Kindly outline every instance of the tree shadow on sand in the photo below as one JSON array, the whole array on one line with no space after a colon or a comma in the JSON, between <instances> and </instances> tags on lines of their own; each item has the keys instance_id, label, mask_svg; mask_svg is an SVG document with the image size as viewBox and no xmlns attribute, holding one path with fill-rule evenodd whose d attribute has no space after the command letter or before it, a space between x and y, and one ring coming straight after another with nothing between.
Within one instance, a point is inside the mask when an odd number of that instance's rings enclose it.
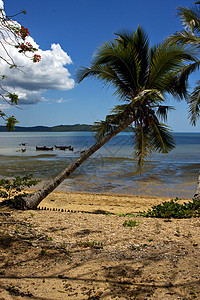
<instances>
[{"instance_id":1,"label":"tree shadow on sand","mask_svg":"<svg viewBox=\"0 0 200 300\"><path fill-rule=\"evenodd\" d=\"M30 295L28 295L29 289L24 285L29 283L30 288L34 282L40 285L48 284L51 288L55 283L59 294L63 294L63 299L77 297L77 299L103 299L107 297L115 297L129 299L144 299L149 297L156 299L159 293L160 299L165 299L168 297L181 297L187 299L200 293L200 280L190 277L180 278L181 267L185 258L185 253L182 244L180 252L178 241L171 241L171 254L168 253L169 244L157 244L156 247L150 243L137 246L131 246L117 249L118 242L127 245L128 239L119 240L114 242L109 242L104 246L97 248L95 244L89 243L81 244L81 237L88 236L94 231L89 229L79 230L73 234L78 238L77 243L72 244L67 249L65 244L58 243L49 239L47 235L42 235L35 229L31 227L29 222L20 222L11 218L11 216L7 216L2 219L1 224L0 247L1 252L0 269L0 279L1 289L8 293L12 296L12 292L16 292L15 296L22 297L29 297L36 300L56 300L47 295L43 297L36 291L30 290ZM108 250L106 246L115 246L115 251ZM60 228L61 232L65 228Z\"/></svg>"}]
</instances>

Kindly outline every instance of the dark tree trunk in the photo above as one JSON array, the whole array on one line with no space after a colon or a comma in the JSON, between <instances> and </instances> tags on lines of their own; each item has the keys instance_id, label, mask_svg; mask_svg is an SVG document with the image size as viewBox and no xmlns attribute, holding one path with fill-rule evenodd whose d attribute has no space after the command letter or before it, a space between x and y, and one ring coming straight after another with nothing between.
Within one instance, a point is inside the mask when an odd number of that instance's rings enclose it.
<instances>
[{"instance_id":1,"label":"dark tree trunk","mask_svg":"<svg viewBox=\"0 0 200 300\"><path fill-rule=\"evenodd\" d=\"M26 196L18 206L18 208L25 209L36 209L40 202L48 195L57 187L68 177L86 160L94 153L99 149L113 137L117 135L117 134L121 132L134 121L134 119L131 115L131 117L127 118L125 122L116 128L110 133L106 135L100 140L96 142L93 146L86 151L77 159L69 166L60 173L52 180L45 184L42 188L37 191Z\"/></svg>"},{"instance_id":2,"label":"dark tree trunk","mask_svg":"<svg viewBox=\"0 0 200 300\"><path fill-rule=\"evenodd\" d=\"M200 201L200 171L199 174L196 188L194 197L195 199L199 199Z\"/></svg>"}]
</instances>

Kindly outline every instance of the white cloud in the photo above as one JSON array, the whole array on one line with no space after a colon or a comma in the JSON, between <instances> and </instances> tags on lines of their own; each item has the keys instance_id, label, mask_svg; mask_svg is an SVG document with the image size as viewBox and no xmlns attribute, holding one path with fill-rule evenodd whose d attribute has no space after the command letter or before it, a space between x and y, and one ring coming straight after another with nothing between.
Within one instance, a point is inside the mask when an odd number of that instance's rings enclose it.
<instances>
[{"instance_id":1,"label":"white cloud","mask_svg":"<svg viewBox=\"0 0 200 300\"><path fill-rule=\"evenodd\" d=\"M29 57L19 53L17 48L7 44L6 48L9 54L13 59L15 63L19 68L21 70L15 69L10 69L8 64L4 60L0 60L1 75L2 73L8 77L3 80L2 84L7 90L12 91L19 95L20 100L19 104L33 104L44 100L41 95L46 90L69 90L75 87L75 83L66 67L66 65L73 63L70 56L63 50L59 44L52 44L51 49L45 51L41 50L32 37L29 37L25 40L30 43L39 50L35 53L41 56L41 61L37 63L32 63L30 54ZM0 56L5 57L5 51L0 43ZM0 9L3 5L3 1L0 0Z\"/></svg>"},{"instance_id":2,"label":"white cloud","mask_svg":"<svg viewBox=\"0 0 200 300\"><path fill-rule=\"evenodd\" d=\"M70 74L68 70L65 66L67 64L71 64L72 62L70 57L62 49L59 44L52 44L50 50L43 51L39 49L36 53L42 57L41 61L37 63L33 63L30 58L24 55L18 53L17 49L10 47L9 52L18 66L20 70L14 69L9 69L9 67L4 61L0 61L1 72L8 77L4 80L4 85L11 87L19 87L28 90L54 89L59 90L66 90L74 88L74 80L70 78ZM33 44L32 38L29 38L30 43ZM1 47L0 49L0 56L1 54Z\"/></svg>"},{"instance_id":3,"label":"white cloud","mask_svg":"<svg viewBox=\"0 0 200 300\"><path fill-rule=\"evenodd\" d=\"M8 104L0 104L0 110L5 111L6 109L10 109L10 105Z\"/></svg>"},{"instance_id":4,"label":"white cloud","mask_svg":"<svg viewBox=\"0 0 200 300\"><path fill-rule=\"evenodd\" d=\"M60 99L56 101L56 102L60 104L65 103L71 102L71 99L66 99L60 98Z\"/></svg>"},{"instance_id":5,"label":"white cloud","mask_svg":"<svg viewBox=\"0 0 200 300\"><path fill-rule=\"evenodd\" d=\"M4 9L4 4L2 0L0 0L0 9Z\"/></svg>"}]
</instances>

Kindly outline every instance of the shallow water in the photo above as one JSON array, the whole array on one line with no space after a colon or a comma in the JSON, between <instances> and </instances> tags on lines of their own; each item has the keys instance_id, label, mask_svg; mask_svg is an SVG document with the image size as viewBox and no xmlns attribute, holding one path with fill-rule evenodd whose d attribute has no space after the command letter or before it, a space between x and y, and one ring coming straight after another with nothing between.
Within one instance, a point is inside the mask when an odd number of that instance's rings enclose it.
<instances>
[{"instance_id":1,"label":"shallow water","mask_svg":"<svg viewBox=\"0 0 200 300\"><path fill-rule=\"evenodd\" d=\"M196 133L181 133L175 134L176 144L176 148L167 154L154 154L149 162L146 163L142 175L137 174L137 165L132 158L133 149L131 133L122 133L110 141L98 151L80 167L67 179L66 179L58 189L64 191L76 191L99 192L121 193L130 194L144 194L149 195L191 198L194 194L199 170L200 170L200 134ZM33 174L37 178L44 180L52 178L67 166L80 155L80 151L84 150L90 147L95 141L92 133L88 132L43 133L30 132L22 133L13 132L9 133L0 133L0 177L13 177L17 175ZM75 148L73 152L68 150L64 151L57 150L49 151L36 151L36 146L48 146L61 145L66 146L70 145ZM21 150L26 148L26 152L22 153ZM26 143L25 147L20 143Z\"/></svg>"}]
</instances>

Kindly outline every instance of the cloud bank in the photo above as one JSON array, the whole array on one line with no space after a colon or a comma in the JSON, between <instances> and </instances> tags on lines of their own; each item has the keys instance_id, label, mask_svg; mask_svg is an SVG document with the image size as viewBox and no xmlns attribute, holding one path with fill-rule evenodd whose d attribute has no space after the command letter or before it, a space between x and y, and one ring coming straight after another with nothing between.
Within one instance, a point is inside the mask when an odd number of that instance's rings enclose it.
<instances>
[{"instance_id":1,"label":"cloud bank","mask_svg":"<svg viewBox=\"0 0 200 300\"><path fill-rule=\"evenodd\" d=\"M20 70L16 69L10 69L8 64L1 58L0 61L1 75L5 75L7 76L1 83L4 88L19 95L19 104L33 104L47 100L41 95L47 90L70 90L76 85L65 65L73 64L69 55L63 50L59 44L52 44L50 50L41 50L32 37L29 36L26 41L31 43L34 47L38 49L36 53L37 55L41 55L41 61L37 63L33 63L30 57L19 53L17 48L7 44L6 49ZM5 57L5 51L0 43L0 56ZM3 1L0 0L0 8L3 8Z\"/></svg>"}]
</instances>

